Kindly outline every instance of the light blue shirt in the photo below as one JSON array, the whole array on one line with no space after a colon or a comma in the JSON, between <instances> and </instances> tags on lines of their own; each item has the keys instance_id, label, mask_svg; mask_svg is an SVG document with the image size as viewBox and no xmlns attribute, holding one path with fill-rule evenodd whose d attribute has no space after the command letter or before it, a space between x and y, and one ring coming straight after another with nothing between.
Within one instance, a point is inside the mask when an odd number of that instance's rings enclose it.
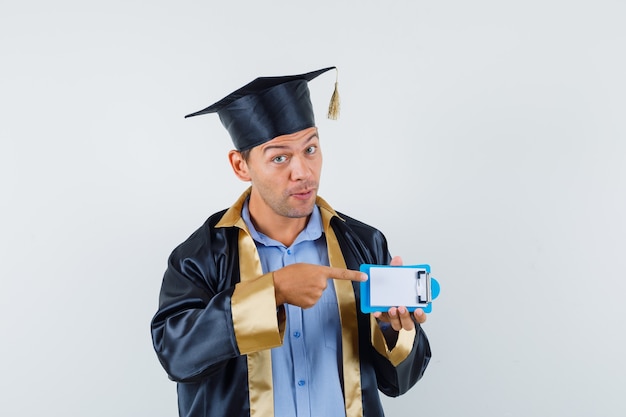
<instances>
[{"instance_id":1,"label":"light blue shirt","mask_svg":"<svg viewBox=\"0 0 626 417\"><path fill-rule=\"evenodd\" d=\"M329 279L328 285L321 298L313 307L306 309L286 304L286 324L284 344L271 350L275 417L345 417L345 410L342 383L341 327L336 296L332 279ZM329 265L326 242L323 232L320 211L316 206L305 229L299 234L291 246L287 247L257 231L251 223L247 200L242 211L242 216L256 244L264 274L291 264L302 263Z\"/></svg>"}]
</instances>

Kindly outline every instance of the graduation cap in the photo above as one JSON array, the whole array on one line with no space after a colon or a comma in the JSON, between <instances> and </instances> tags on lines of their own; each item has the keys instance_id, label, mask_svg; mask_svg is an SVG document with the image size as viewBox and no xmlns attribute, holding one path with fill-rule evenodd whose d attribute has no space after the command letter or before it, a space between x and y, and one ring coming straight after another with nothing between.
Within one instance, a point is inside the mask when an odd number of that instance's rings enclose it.
<instances>
[{"instance_id":1,"label":"graduation cap","mask_svg":"<svg viewBox=\"0 0 626 417\"><path fill-rule=\"evenodd\" d=\"M210 113L218 113L222 123L229 133L237 150L247 150L279 136L294 133L316 125L307 82L336 67L330 67L298 75L267 77L259 77L206 108L197 112L186 115L185 118ZM339 111L339 99L336 82L328 114L329 118L336 119Z\"/></svg>"}]
</instances>

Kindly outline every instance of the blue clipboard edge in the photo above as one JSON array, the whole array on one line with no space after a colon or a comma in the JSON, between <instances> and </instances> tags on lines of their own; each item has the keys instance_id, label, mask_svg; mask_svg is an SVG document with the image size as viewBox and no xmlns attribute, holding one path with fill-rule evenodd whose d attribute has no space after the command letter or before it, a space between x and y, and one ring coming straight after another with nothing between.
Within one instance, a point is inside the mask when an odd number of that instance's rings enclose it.
<instances>
[{"instance_id":1,"label":"blue clipboard edge","mask_svg":"<svg viewBox=\"0 0 626 417\"><path fill-rule=\"evenodd\" d=\"M368 280L360 283L360 308L363 313L382 312L386 312L393 306L370 306L370 281ZM430 278L431 282L431 291L432 299L433 300L440 294L440 286L437 280L431 276ZM366 273L369 279L370 273L370 268L375 267L390 267L388 265L362 264L360 267L360 272ZM411 265L393 266L399 268L418 268L425 269L430 275L431 269L429 264L421 264L419 265ZM425 307L407 307L408 310L412 312L418 308L422 308L425 313L430 313L432 310L432 301L431 302Z\"/></svg>"}]
</instances>

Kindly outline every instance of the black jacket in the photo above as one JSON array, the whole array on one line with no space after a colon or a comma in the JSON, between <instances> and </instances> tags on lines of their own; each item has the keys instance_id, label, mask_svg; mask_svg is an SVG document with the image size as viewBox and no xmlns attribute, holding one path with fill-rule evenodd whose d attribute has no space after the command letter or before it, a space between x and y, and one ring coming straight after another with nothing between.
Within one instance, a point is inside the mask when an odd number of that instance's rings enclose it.
<instances>
[{"instance_id":1,"label":"black jacket","mask_svg":"<svg viewBox=\"0 0 626 417\"><path fill-rule=\"evenodd\" d=\"M239 245L240 228L235 226L227 227L215 227L226 212L225 210L211 216L207 222L171 253L162 285L159 308L151 324L153 342L158 358L171 379L178 382L180 416L250 416L247 355L240 352L231 314L231 298L240 278ZM431 355L428 339L418 324L413 343L406 358L394 366L388 355L374 348L372 341L372 321L369 315L357 311L362 410L365 417L384 416L377 390L389 396L397 396L404 393L420 379L426 368ZM390 260L386 239L380 231L347 216L335 212L328 208L333 213L330 224L348 269L358 270L361 264L389 264ZM352 282L356 310L359 305L359 283ZM317 204L326 205L321 198Z\"/></svg>"}]
</instances>

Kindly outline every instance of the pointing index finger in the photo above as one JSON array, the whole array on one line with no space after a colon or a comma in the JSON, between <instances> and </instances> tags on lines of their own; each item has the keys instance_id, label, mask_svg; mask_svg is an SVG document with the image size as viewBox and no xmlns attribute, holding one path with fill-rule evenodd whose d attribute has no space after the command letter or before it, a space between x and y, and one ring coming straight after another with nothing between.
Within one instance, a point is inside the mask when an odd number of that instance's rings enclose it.
<instances>
[{"instance_id":1,"label":"pointing index finger","mask_svg":"<svg viewBox=\"0 0 626 417\"><path fill-rule=\"evenodd\" d=\"M328 274L330 278L336 279L356 281L360 282L362 281L366 281L368 277L365 273L358 271L333 267L328 267Z\"/></svg>"}]
</instances>

